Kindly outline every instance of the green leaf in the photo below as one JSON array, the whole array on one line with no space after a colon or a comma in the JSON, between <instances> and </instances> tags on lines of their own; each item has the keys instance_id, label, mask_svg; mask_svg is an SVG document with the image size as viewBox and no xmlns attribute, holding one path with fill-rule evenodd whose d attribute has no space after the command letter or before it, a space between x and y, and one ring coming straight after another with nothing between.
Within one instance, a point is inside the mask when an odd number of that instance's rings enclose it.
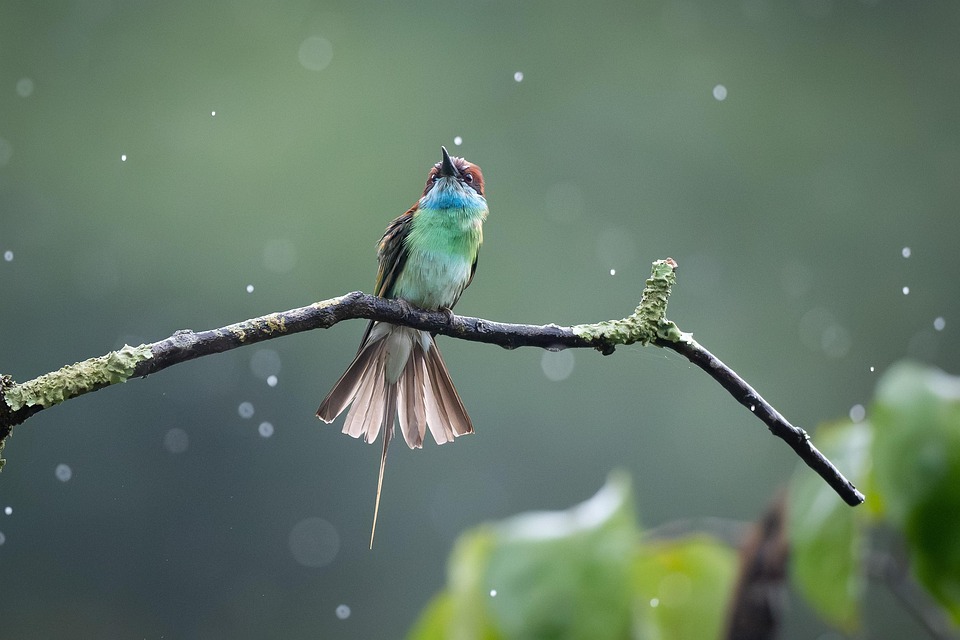
<instances>
[{"instance_id":1,"label":"green leaf","mask_svg":"<svg viewBox=\"0 0 960 640\"><path fill-rule=\"evenodd\" d=\"M791 551L791 581L816 612L829 623L849 633L857 629L860 621L859 603L864 587L861 559L864 542L863 524L857 510L846 505L826 483L806 466L800 466L791 483L788 505L788 533ZM857 485L867 476L871 430L868 424L840 423L818 429L816 439L819 448Z\"/></svg>"},{"instance_id":2,"label":"green leaf","mask_svg":"<svg viewBox=\"0 0 960 640\"><path fill-rule=\"evenodd\" d=\"M526 638L631 638L632 615L631 568L639 537L629 480L622 474L612 474L606 485L592 498L566 511L522 514L495 524L487 525L463 534L450 560L448 593L424 613L410 637L422 640L453 637L467 639Z\"/></svg>"},{"instance_id":3,"label":"green leaf","mask_svg":"<svg viewBox=\"0 0 960 640\"><path fill-rule=\"evenodd\" d=\"M875 427L874 453L874 482L883 499L886 517L905 535L918 579L949 612L954 622L960 625L960 480L960 379L931 368L905 362L891 368L880 381L871 419Z\"/></svg>"},{"instance_id":4,"label":"green leaf","mask_svg":"<svg viewBox=\"0 0 960 640\"><path fill-rule=\"evenodd\" d=\"M634 565L633 577L637 595L635 600L638 636L646 640L682 640L690 638L718 638L725 622L730 596L739 566L737 554L727 546L706 535L697 535L678 540L648 542L642 545L641 552Z\"/></svg>"}]
</instances>

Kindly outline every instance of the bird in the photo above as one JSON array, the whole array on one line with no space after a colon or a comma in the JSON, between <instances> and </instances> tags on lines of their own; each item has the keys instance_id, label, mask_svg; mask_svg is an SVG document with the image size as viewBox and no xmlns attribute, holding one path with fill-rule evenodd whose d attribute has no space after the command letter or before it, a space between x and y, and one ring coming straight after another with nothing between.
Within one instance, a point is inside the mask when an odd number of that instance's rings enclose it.
<instances>
[{"instance_id":1,"label":"bird","mask_svg":"<svg viewBox=\"0 0 960 640\"><path fill-rule=\"evenodd\" d=\"M371 444L383 433L382 449L370 542L372 550L380 503L387 452L397 422L408 447L421 449L427 428L438 445L475 431L431 332L371 320L366 329L356 356L318 408L317 418L330 424L350 405L342 432ZM388 225L378 245L378 269L374 295L399 300L424 310L444 310L450 313L474 277L488 209L480 167L460 157L452 156L441 146L442 159L430 169L423 193L417 202Z\"/></svg>"}]
</instances>

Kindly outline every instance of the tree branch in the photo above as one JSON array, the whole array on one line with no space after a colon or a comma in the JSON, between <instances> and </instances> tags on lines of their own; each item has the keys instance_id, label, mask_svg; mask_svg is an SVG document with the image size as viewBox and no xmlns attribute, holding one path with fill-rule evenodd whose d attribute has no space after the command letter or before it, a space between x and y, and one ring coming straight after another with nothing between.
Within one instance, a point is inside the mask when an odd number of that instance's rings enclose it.
<instances>
[{"instance_id":1,"label":"tree branch","mask_svg":"<svg viewBox=\"0 0 960 640\"><path fill-rule=\"evenodd\" d=\"M627 318L569 327L510 324L415 308L402 301L384 299L357 292L283 312L279 312L216 329L198 332L182 330L163 340L138 347L125 346L117 351L68 366L18 385L8 376L0 376L0 452L12 428L44 409L74 397L137 377L143 377L192 359L299 332L330 327L343 320L363 318L403 325L465 340L495 344L511 350L524 345L550 349L573 348L593 348L608 356L617 346L638 343L674 350L705 371L782 439L850 505L862 504L864 496L813 446L805 430L793 426L737 374L666 318L666 306L675 278L676 263L669 259L655 261L638 308Z\"/></svg>"}]
</instances>

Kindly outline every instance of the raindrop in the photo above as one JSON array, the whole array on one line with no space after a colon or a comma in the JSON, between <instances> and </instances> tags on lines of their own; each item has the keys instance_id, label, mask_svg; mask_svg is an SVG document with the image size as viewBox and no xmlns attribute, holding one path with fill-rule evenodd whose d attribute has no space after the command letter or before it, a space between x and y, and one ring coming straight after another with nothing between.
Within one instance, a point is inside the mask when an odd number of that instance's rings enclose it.
<instances>
[{"instance_id":1,"label":"raindrop","mask_svg":"<svg viewBox=\"0 0 960 640\"><path fill-rule=\"evenodd\" d=\"M614 276L616 274L616 270L611 268L609 272L611 276Z\"/></svg>"},{"instance_id":2,"label":"raindrop","mask_svg":"<svg viewBox=\"0 0 960 640\"><path fill-rule=\"evenodd\" d=\"M333 561L339 551L340 545L339 535L333 525L324 519L317 517L309 517L295 524L291 530L288 541L289 548L294 558L299 564L309 567L322 567Z\"/></svg>"},{"instance_id":3,"label":"raindrop","mask_svg":"<svg viewBox=\"0 0 960 640\"><path fill-rule=\"evenodd\" d=\"M276 387L278 383L278 381L277 376L273 375L269 375L271 376L268 376L266 381L269 387Z\"/></svg>"},{"instance_id":4,"label":"raindrop","mask_svg":"<svg viewBox=\"0 0 960 640\"><path fill-rule=\"evenodd\" d=\"M903 295L907 295L910 293L910 289L908 286L904 286L902 289L902 291Z\"/></svg>"},{"instance_id":5,"label":"raindrop","mask_svg":"<svg viewBox=\"0 0 960 640\"><path fill-rule=\"evenodd\" d=\"M910 247L903 247L901 254L903 258L909 258L911 255L911 251Z\"/></svg>"},{"instance_id":6,"label":"raindrop","mask_svg":"<svg viewBox=\"0 0 960 640\"><path fill-rule=\"evenodd\" d=\"M8 516L12 514L13 510L11 506L7 506L6 508L5 506L4 513Z\"/></svg>"},{"instance_id":7,"label":"raindrop","mask_svg":"<svg viewBox=\"0 0 960 640\"><path fill-rule=\"evenodd\" d=\"M12 250L8 250L4 252L3 257L6 262L10 262L14 259L14 254Z\"/></svg>"},{"instance_id":8,"label":"raindrop","mask_svg":"<svg viewBox=\"0 0 960 640\"><path fill-rule=\"evenodd\" d=\"M945 319L942 317L937 317L933 323L934 328L938 331L942 331L945 327Z\"/></svg>"},{"instance_id":9,"label":"raindrop","mask_svg":"<svg viewBox=\"0 0 960 640\"><path fill-rule=\"evenodd\" d=\"M513 76L513 78L517 83L522 82L523 78L524 80L524 75L522 71L516 71Z\"/></svg>"},{"instance_id":10,"label":"raindrop","mask_svg":"<svg viewBox=\"0 0 960 640\"><path fill-rule=\"evenodd\" d=\"M163 443L166 450L171 453L176 454L182 453L187 450L189 443L189 438L187 432L180 428L175 427L166 432L164 436Z\"/></svg>"},{"instance_id":11,"label":"raindrop","mask_svg":"<svg viewBox=\"0 0 960 640\"><path fill-rule=\"evenodd\" d=\"M215 111L211 111L211 116L214 117L216 116L216 111L214 110Z\"/></svg>"},{"instance_id":12,"label":"raindrop","mask_svg":"<svg viewBox=\"0 0 960 640\"><path fill-rule=\"evenodd\" d=\"M262 257L265 268L276 273L286 273L291 271L296 266L297 254L294 243L289 238L276 238L268 241L264 247Z\"/></svg>"},{"instance_id":13,"label":"raindrop","mask_svg":"<svg viewBox=\"0 0 960 640\"><path fill-rule=\"evenodd\" d=\"M281 360L278 352L272 349L262 348L254 352L251 358L250 365L251 372L257 377L265 380L269 383L269 379L276 376L281 370Z\"/></svg>"},{"instance_id":14,"label":"raindrop","mask_svg":"<svg viewBox=\"0 0 960 640\"><path fill-rule=\"evenodd\" d=\"M3 545L5 542L5 537L3 533L1 531L0 534L0 545Z\"/></svg>"},{"instance_id":15,"label":"raindrop","mask_svg":"<svg viewBox=\"0 0 960 640\"><path fill-rule=\"evenodd\" d=\"M860 404L856 404L851 407L849 414L850 420L856 423L862 422L866 415L866 411L864 406Z\"/></svg>"},{"instance_id":16,"label":"raindrop","mask_svg":"<svg viewBox=\"0 0 960 640\"><path fill-rule=\"evenodd\" d=\"M870 366L869 369L870 372L874 372L875 371L875 367L874 366Z\"/></svg>"},{"instance_id":17,"label":"raindrop","mask_svg":"<svg viewBox=\"0 0 960 640\"><path fill-rule=\"evenodd\" d=\"M495 589L491 589L489 593L490 597L496 597L497 595L497 590Z\"/></svg>"},{"instance_id":18,"label":"raindrop","mask_svg":"<svg viewBox=\"0 0 960 640\"><path fill-rule=\"evenodd\" d=\"M351 613L351 610L349 606L345 604L340 604L342 605L337 606L335 612L338 619L343 620L348 619Z\"/></svg>"},{"instance_id":19,"label":"raindrop","mask_svg":"<svg viewBox=\"0 0 960 640\"><path fill-rule=\"evenodd\" d=\"M274 426L269 422L263 422L259 425L258 430L259 434L264 438L268 438L272 436L274 432Z\"/></svg>"},{"instance_id":20,"label":"raindrop","mask_svg":"<svg viewBox=\"0 0 960 640\"><path fill-rule=\"evenodd\" d=\"M454 144L458 146L462 144L463 140L461 136L455 136L453 140Z\"/></svg>"},{"instance_id":21,"label":"raindrop","mask_svg":"<svg viewBox=\"0 0 960 640\"><path fill-rule=\"evenodd\" d=\"M238 413L241 418L247 419L251 418L254 414L254 408L251 402L242 402L238 407Z\"/></svg>"},{"instance_id":22,"label":"raindrop","mask_svg":"<svg viewBox=\"0 0 960 640\"><path fill-rule=\"evenodd\" d=\"M17 81L16 86L16 91L19 96L24 98L28 97L33 93L34 85L32 79L24 77Z\"/></svg>"},{"instance_id":23,"label":"raindrop","mask_svg":"<svg viewBox=\"0 0 960 640\"><path fill-rule=\"evenodd\" d=\"M250 284L246 285L246 292L249 293L253 293L254 291L254 285Z\"/></svg>"},{"instance_id":24,"label":"raindrop","mask_svg":"<svg viewBox=\"0 0 960 640\"><path fill-rule=\"evenodd\" d=\"M572 350L563 350L561 351L545 351L542 356L541 362L541 366L545 376L552 381L561 381L567 379L572 373L575 363L575 358Z\"/></svg>"},{"instance_id":25,"label":"raindrop","mask_svg":"<svg viewBox=\"0 0 960 640\"><path fill-rule=\"evenodd\" d=\"M55 474L56 478L63 482L69 481L72 477L72 469L66 464L61 463L56 466L55 470Z\"/></svg>"},{"instance_id":26,"label":"raindrop","mask_svg":"<svg viewBox=\"0 0 960 640\"><path fill-rule=\"evenodd\" d=\"M121 160L122 162L126 162L127 158L127 155L125 154L121 154Z\"/></svg>"},{"instance_id":27,"label":"raindrop","mask_svg":"<svg viewBox=\"0 0 960 640\"><path fill-rule=\"evenodd\" d=\"M655 608L659 606L659 599L657 598L652 598L650 601L650 606Z\"/></svg>"},{"instance_id":28,"label":"raindrop","mask_svg":"<svg viewBox=\"0 0 960 640\"><path fill-rule=\"evenodd\" d=\"M714 98L718 101L724 101L727 96L727 90L725 86L720 83L713 88L712 93Z\"/></svg>"},{"instance_id":29,"label":"raindrop","mask_svg":"<svg viewBox=\"0 0 960 640\"><path fill-rule=\"evenodd\" d=\"M331 63L333 55L332 45L330 41L321 36L309 36L301 42L298 52L299 63L305 68L312 71L320 71L324 69Z\"/></svg>"}]
</instances>

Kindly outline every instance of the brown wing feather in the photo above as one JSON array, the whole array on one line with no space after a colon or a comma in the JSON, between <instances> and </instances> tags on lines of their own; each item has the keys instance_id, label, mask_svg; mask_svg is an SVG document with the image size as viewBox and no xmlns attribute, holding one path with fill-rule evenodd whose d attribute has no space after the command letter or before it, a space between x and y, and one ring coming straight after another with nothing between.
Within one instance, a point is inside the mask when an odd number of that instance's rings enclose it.
<instances>
[{"instance_id":1,"label":"brown wing feather","mask_svg":"<svg viewBox=\"0 0 960 640\"><path fill-rule=\"evenodd\" d=\"M415 205L406 212L392 221L388 226L378 246L379 269L375 289L375 295L386 298L393 298L393 290L397 279L402 272L408 257L406 239L410 232L412 222L417 211L417 206Z\"/></svg>"}]
</instances>

